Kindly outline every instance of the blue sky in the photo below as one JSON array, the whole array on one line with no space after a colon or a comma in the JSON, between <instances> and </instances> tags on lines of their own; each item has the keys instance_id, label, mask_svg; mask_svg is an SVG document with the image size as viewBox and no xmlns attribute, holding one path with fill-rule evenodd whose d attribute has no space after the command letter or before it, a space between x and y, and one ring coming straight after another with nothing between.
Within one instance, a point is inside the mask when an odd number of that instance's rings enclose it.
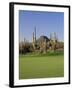
<instances>
[{"instance_id":1,"label":"blue sky","mask_svg":"<svg viewBox=\"0 0 72 90\"><path fill-rule=\"evenodd\" d=\"M62 41L64 40L64 13L62 12L52 12L38 11L28 11L20 10L19 13L19 33L20 35L19 36L21 42L22 40L23 42L24 38L28 40L28 41L32 41L32 32L33 34L35 28L36 26L36 31L37 33L36 34L38 39L41 35L44 35L48 37L50 37L50 33L55 32L56 32L58 39Z\"/></svg>"}]
</instances>

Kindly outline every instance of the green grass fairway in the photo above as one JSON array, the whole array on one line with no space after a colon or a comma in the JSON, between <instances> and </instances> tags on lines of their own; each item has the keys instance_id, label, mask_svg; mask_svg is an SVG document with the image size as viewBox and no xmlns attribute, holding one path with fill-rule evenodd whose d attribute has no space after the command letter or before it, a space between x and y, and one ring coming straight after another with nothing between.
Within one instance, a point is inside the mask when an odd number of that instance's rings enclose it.
<instances>
[{"instance_id":1,"label":"green grass fairway","mask_svg":"<svg viewBox=\"0 0 72 90\"><path fill-rule=\"evenodd\" d=\"M49 56L26 56L20 55L19 66L19 79L26 79L39 78L43 78L58 77L63 77L64 75L64 56L63 55Z\"/></svg>"}]
</instances>

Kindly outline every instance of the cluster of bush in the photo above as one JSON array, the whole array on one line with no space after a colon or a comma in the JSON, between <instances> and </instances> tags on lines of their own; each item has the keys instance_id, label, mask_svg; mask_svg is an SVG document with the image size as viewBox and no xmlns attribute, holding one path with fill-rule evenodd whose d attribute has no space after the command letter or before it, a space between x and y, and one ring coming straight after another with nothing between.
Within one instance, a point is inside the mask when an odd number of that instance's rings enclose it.
<instances>
[{"instance_id":1,"label":"cluster of bush","mask_svg":"<svg viewBox=\"0 0 72 90\"><path fill-rule=\"evenodd\" d=\"M19 46L19 52L20 54L24 54L36 51L33 46L32 43L27 42L25 43L20 43ZM51 49L49 50L55 50L53 51L58 50L58 51L62 50L63 52L64 47L64 43L62 42L58 42L55 44L51 43L53 44L47 44L46 50L47 49L48 51L50 47ZM37 49L38 52L40 52L40 45L37 45L38 48Z\"/></svg>"},{"instance_id":2,"label":"cluster of bush","mask_svg":"<svg viewBox=\"0 0 72 90\"><path fill-rule=\"evenodd\" d=\"M19 53L21 54L25 54L29 52L32 52L33 51L33 47L31 43L20 43L19 48Z\"/></svg>"}]
</instances>

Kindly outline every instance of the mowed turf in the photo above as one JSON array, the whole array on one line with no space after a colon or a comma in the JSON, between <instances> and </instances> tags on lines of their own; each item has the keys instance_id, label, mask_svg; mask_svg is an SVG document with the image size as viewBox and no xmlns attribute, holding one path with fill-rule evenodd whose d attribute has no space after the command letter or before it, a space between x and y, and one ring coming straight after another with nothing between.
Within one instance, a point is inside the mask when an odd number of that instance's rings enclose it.
<instances>
[{"instance_id":1,"label":"mowed turf","mask_svg":"<svg viewBox=\"0 0 72 90\"><path fill-rule=\"evenodd\" d=\"M19 65L19 79L28 79L39 78L43 78L58 77L63 77L64 75L64 57L65 56L61 55L56 56L58 55L54 56L45 56L41 57L40 55L40 57L34 56L20 56Z\"/></svg>"}]
</instances>

